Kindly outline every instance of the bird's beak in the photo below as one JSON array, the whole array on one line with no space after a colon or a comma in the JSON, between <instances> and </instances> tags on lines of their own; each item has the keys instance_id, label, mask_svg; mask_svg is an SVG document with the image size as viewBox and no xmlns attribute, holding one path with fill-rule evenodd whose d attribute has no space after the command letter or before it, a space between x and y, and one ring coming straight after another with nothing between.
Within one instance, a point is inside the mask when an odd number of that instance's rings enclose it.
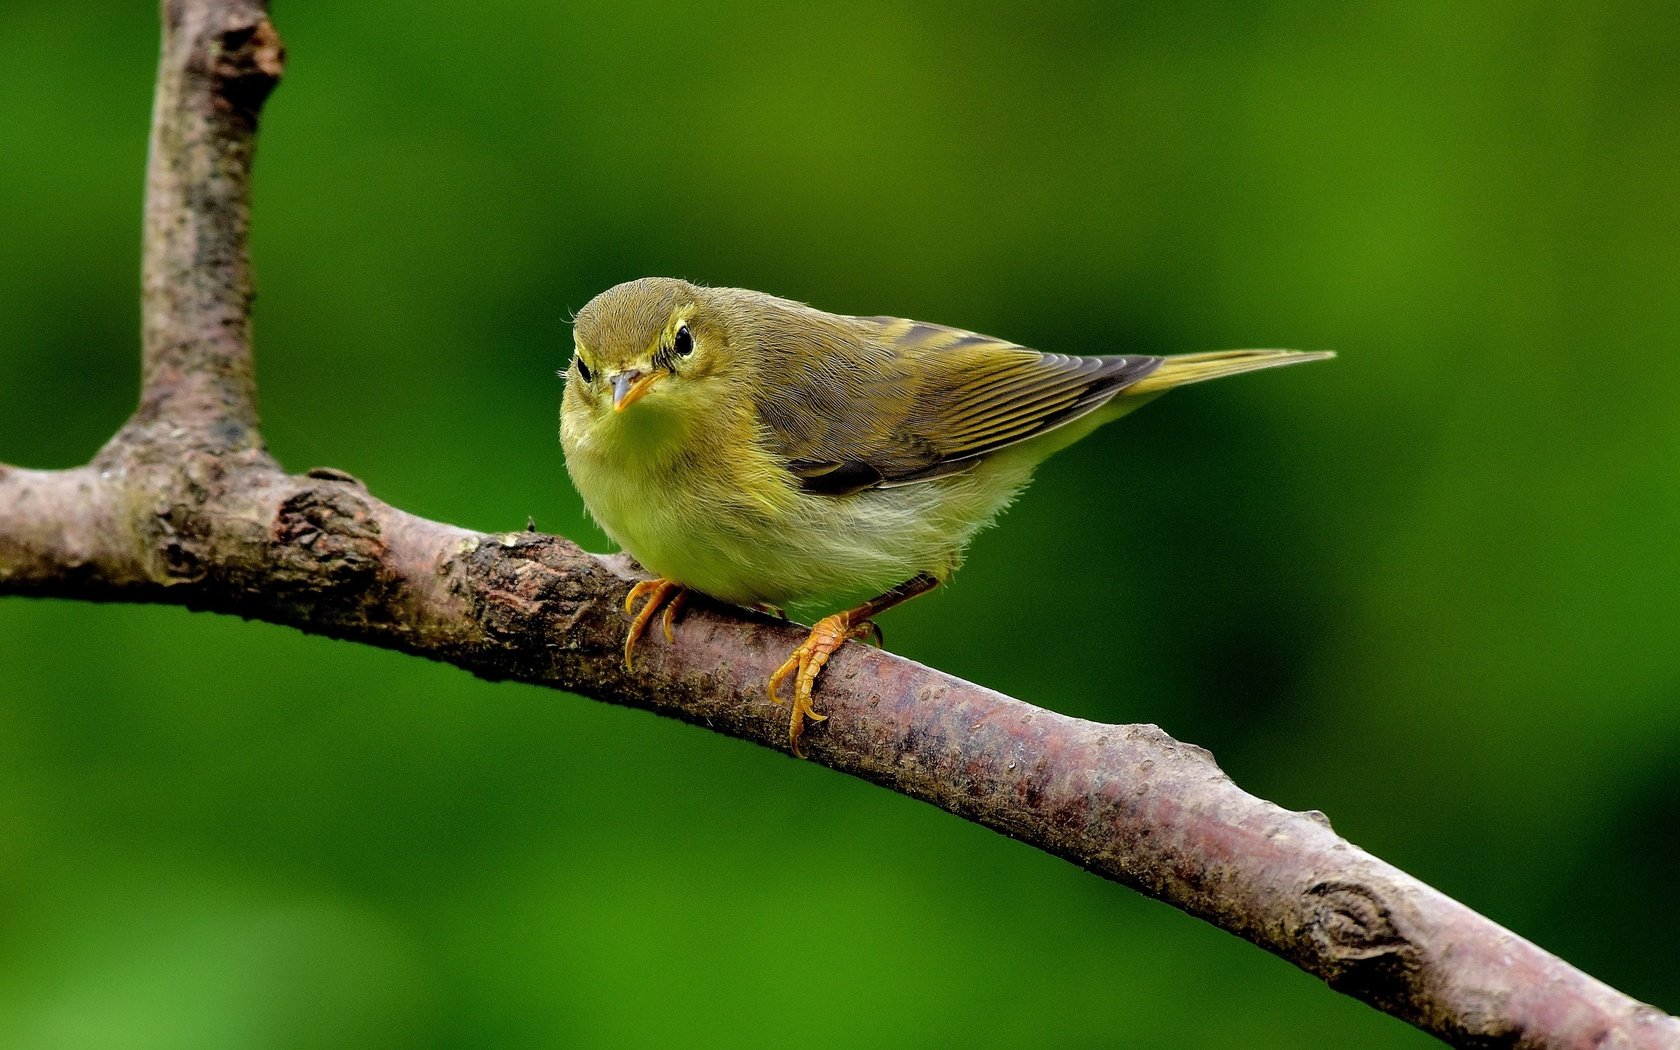
<instances>
[{"instance_id":1,"label":"bird's beak","mask_svg":"<svg viewBox=\"0 0 1680 1050\"><path fill-rule=\"evenodd\" d=\"M635 368L611 377L613 396L613 405L615 412L622 411L641 398L648 392L656 381L667 373L660 371L652 371L645 373Z\"/></svg>"}]
</instances>

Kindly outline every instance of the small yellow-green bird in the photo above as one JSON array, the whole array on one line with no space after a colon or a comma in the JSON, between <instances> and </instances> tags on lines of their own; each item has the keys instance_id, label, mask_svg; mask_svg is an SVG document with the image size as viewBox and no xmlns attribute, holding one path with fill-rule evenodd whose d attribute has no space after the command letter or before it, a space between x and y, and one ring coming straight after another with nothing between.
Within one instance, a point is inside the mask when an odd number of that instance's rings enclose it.
<instances>
[{"instance_id":1,"label":"small yellow-green bird","mask_svg":"<svg viewBox=\"0 0 1680 1050\"><path fill-rule=\"evenodd\" d=\"M794 676L789 741L796 755L806 720L824 720L812 705L812 689L823 666L842 644L875 631L869 618L939 585L957 569L968 541L1015 497L1044 458L1174 387L1228 375L1333 356L1281 350L1244 350L1173 356L1069 356L1041 352L973 332L892 317L837 315L752 290L704 287L674 278L647 278L617 285L591 300L574 318L575 353L566 374L560 428L568 469L591 514L612 538L659 578L637 584L624 601L627 614L645 597L626 631L625 664L660 606L667 640L687 589L748 608L874 594L854 608L823 618L767 683L777 703L782 682Z\"/></svg>"}]
</instances>

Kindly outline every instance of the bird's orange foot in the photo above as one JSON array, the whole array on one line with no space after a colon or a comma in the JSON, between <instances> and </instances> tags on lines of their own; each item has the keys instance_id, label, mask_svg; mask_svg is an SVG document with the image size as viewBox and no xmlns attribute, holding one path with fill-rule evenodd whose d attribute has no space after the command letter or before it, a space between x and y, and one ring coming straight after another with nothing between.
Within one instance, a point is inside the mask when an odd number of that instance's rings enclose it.
<instances>
[{"instance_id":1,"label":"bird's orange foot","mask_svg":"<svg viewBox=\"0 0 1680 1050\"><path fill-rule=\"evenodd\" d=\"M772 701L780 705L779 688L791 675L796 679L789 728L789 740L794 755L803 758L800 743L806 719L819 723L828 717L813 709L811 698L815 680L832 655L849 639L865 637L873 633L878 634L878 629L868 620L854 619L852 613L845 612L825 617L815 625L806 639L769 679L769 694Z\"/></svg>"},{"instance_id":2,"label":"bird's orange foot","mask_svg":"<svg viewBox=\"0 0 1680 1050\"><path fill-rule=\"evenodd\" d=\"M633 670L633 650L662 604L665 608L662 625L667 642L674 641L673 625L675 617L686 601L686 592L680 584L661 578L640 581L631 588L624 602L624 613L632 614L636 601L645 596L647 600L640 610L635 612L624 641L624 657L626 670Z\"/></svg>"}]
</instances>

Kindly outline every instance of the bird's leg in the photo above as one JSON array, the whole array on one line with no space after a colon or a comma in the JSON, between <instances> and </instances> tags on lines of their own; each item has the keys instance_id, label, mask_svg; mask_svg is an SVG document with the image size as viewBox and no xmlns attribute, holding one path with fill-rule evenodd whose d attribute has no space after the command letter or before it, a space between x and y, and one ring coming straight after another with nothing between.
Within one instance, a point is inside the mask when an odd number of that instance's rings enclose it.
<instances>
[{"instance_id":1,"label":"bird's leg","mask_svg":"<svg viewBox=\"0 0 1680 1050\"><path fill-rule=\"evenodd\" d=\"M668 641L674 640L672 629L674 617L685 601L685 592L681 585L666 579L641 580L631 588L624 602L624 613L631 614L637 600L645 596L648 600L634 616L625 637L624 654L626 670L633 670L633 654L634 648L661 605L670 600L663 621L664 632Z\"/></svg>"},{"instance_id":2,"label":"bird's leg","mask_svg":"<svg viewBox=\"0 0 1680 1050\"><path fill-rule=\"evenodd\" d=\"M872 633L879 635L879 630L871 621L871 617L937 587L939 581L930 575L921 574L858 607L823 618L811 630L806 640L769 679L769 693L773 703L782 703L778 693L782 682L791 676L796 679L789 728L789 741L794 755L803 758L800 743L806 720L823 721L828 717L813 709L811 698L815 680L831 657L848 639L866 637Z\"/></svg>"}]
</instances>

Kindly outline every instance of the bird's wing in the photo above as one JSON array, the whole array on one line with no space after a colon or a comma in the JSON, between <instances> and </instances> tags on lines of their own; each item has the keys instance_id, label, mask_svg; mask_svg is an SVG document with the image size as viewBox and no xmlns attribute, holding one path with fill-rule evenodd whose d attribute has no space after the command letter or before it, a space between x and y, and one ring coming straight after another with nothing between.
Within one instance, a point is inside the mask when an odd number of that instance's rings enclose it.
<instances>
[{"instance_id":1,"label":"bird's wing","mask_svg":"<svg viewBox=\"0 0 1680 1050\"><path fill-rule=\"evenodd\" d=\"M1159 367L1160 358L1141 356L1081 357L1042 353L984 335L891 317L843 318L802 354L774 355L759 407L771 440L807 491L835 495L932 479L970 467L990 453L1033 437L1084 415Z\"/></svg>"}]
</instances>

